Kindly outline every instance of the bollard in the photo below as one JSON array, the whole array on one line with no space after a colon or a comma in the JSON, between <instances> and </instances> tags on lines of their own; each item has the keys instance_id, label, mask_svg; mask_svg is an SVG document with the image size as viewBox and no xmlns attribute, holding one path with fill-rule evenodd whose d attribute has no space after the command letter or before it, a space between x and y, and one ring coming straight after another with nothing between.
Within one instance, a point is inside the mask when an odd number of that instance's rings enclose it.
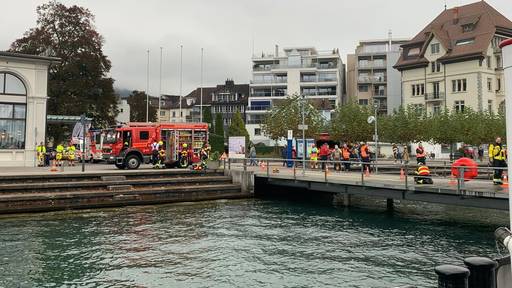
<instances>
[{"instance_id":1,"label":"bollard","mask_svg":"<svg viewBox=\"0 0 512 288\"><path fill-rule=\"evenodd\" d=\"M435 272L438 276L438 288L468 288L468 278L470 271L466 268L458 266L452 265L441 265L436 267L435 268Z\"/></svg>"},{"instance_id":2,"label":"bollard","mask_svg":"<svg viewBox=\"0 0 512 288\"><path fill-rule=\"evenodd\" d=\"M464 260L464 264L469 268L470 274L468 281L468 288L496 288L496 279L495 270L497 266L496 262L488 258L482 257L470 257L465 259Z\"/></svg>"},{"instance_id":3,"label":"bollard","mask_svg":"<svg viewBox=\"0 0 512 288\"><path fill-rule=\"evenodd\" d=\"M247 170L247 158L244 158L243 163L243 171L246 172Z\"/></svg>"}]
</instances>

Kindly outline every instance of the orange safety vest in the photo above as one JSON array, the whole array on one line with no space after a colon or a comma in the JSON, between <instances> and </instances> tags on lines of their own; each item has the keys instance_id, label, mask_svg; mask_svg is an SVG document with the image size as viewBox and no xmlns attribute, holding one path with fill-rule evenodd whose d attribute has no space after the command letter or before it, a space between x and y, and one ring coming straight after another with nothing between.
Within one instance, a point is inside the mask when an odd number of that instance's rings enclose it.
<instances>
[{"instance_id":1,"label":"orange safety vest","mask_svg":"<svg viewBox=\"0 0 512 288\"><path fill-rule=\"evenodd\" d=\"M426 166L419 166L417 172L418 175L423 176L429 176L430 174L429 168Z\"/></svg>"},{"instance_id":2,"label":"orange safety vest","mask_svg":"<svg viewBox=\"0 0 512 288\"><path fill-rule=\"evenodd\" d=\"M361 157L364 158L368 157L367 149L367 145L362 145L361 148Z\"/></svg>"},{"instance_id":3,"label":"orange safety vest","mask_svg":"<svg viewBox=\"0 0 512 288\"><path fill-rule=\"evenodd\" d=\"M343 148L342 151L342 155L343 159L349 159L350 157L350 152L348 148Z\"/></svg>"}]
</instances>

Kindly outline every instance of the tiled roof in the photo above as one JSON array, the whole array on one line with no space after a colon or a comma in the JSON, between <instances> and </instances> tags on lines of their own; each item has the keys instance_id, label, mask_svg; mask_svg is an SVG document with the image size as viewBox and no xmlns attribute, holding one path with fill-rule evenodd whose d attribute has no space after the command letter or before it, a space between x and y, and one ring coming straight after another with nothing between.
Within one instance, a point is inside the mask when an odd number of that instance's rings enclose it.
<instances>
[{"instance_id":1,"label":"tiled roof","mask_svg":"<svg viewBox=\"0 0 512 288\"><path fill-rule=\"evenodd\" d=\"M508 37L512 37L512 22L484 1L480 1L474 3L446 10L439 15L410 41L402 45L403 52L394 68L400 70L404 70L415 67L420 67L428 65L428 60L423 56L428 47L430 40L434 37L438 39L447 52L447 53L438 59L442 62L449 62L467 59L481 58L485 57L488 48L494 36L497 32L502 35ZM463 45L456 45L457 41L465 40L472 39L474 43ZM420 49L420 53L416 55L408 55L409 49ZM463 31L463 25L474 25L473 30L466 32Z\"/></svg>"}]
</instances>

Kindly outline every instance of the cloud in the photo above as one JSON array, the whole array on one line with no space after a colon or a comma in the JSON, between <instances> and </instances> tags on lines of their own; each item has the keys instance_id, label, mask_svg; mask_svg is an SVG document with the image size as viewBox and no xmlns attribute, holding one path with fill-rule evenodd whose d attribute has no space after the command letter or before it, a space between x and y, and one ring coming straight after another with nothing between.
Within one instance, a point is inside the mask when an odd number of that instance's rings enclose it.
<instances>
[{"instance_id":1,"label":"cloud","mask_svg":"<svg viewBox=\"0 0 512 288\"><path fill-rule=\"evenodd\" d=\"M147 1L123 0L110 1L94 0L62 0L66 5L75 4L89 8L96 16L96 27L105 39L104 51L112 61L111 75L116 81L115 86L128 89L146 90L146 50L150 48L150 93L156 95L159 90L159 67L160 47L164 47L163 54L163 93L179 94L179 44L183 45L183 95L200 86L200 48L204 47L204 73L205 85L215 85L223 82L227 78L234 78L237 83L248 83L251 77L251 57L253 49L257 53L273 51L275 43L281 47L294 46L314 46L320 50L339 48L342 58L346 59L345 55L353 52L359 40L379 38L386 38L389 28L395 37L412 37L444 9L444 0L395 0L391 1L361 0L356 1L336 0L307 1L303 0L191 0L185 1L151 0ZM7 12L0 19L0 27L10 27L2 30L0 49L7 49L9 44L30 28L35 26L36 6L46 1L8 1L2 4L2 10ZM508 18L512 18L512 6L508 5L510 0L487 1ZM449 7L469 3L477 0L446 0Z\"/></svg>"}]
</instances>

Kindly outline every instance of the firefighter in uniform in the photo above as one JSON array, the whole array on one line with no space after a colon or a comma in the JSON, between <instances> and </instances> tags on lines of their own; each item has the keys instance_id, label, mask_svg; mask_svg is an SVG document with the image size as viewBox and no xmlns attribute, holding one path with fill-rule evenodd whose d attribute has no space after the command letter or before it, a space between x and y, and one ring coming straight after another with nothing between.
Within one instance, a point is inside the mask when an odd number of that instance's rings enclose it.
<instances>
[{"instance_id":1,"label":"firefighter in uniform","mask_svg":"<svg viewBox=\"0 0 512 288\"><path fill-rule=\"evenodd\" d=\"M187 167L189 162L188 159L188 150L187 148L188 146L185 142L182 146L182 149L180 153L180 165L182 168L186 168Z\"/></svg>"},{"instance_id":2,"label":"firefighter in uniform","mask_svg":"<svg viewBox=\"0 0 512 288\"><path fill-rule=\"evenodd\" d=\"M318 152L319 152L318 149L314 143L309 151L311 163L311 169L315 169L317 168Z\"/></svg>"},{"instance_id":3,"label":"firefighter in uniform","mask_svg":"<svg viewBox=\"0 0 512 288\"><path fill-rule=\"evenodd\" d=\"M36 148L37 154L38 166L43 167L41 166L45 166L45 165L46 148L43 142L41 142Z\"/></svg>"},{"instance_id":4,"label":"firefighter in uniform","mask_svg":"<svg viewBox=\"0 0 512 288\"><path fill-rule=\"evenodd\" d=\"M55 160L56 158L56 164L57 166L61 166L62 165L62 161L64 152L64 146L62 144L58 144L56 148L56 155Z\"/></svg>"},{"instance_id":5,"label":"firefighter in uniform","mask_svg":"<svg viewBox=\"0 0 512 288\"><path fill-rule=\"evenodd\" d=\"M75 159L75 155L76 147L74 145L70 144L67 148L68 159L70 167L71 166L75 166L75 162L74 164Z\"/></svg>"},{"instance_id":6,"label":"firefighter in uniform","mask_svg":"<svg viewBox=\"0 0 512 288\"><path fill-rule=\"evenodd\" d=\"M503 146L501 142L501 138L497 136L495 143L489 146L489 161L491 166L499 169L494 169L493 183L497 185L502 184L503 168L507 167L506 158L507 160L506 150Z\"/></svg>"},{"instance_id":7,"label":"firefighter in uniform","mask_svg":"<svg viewBox=\"0 0 512 288\"><path fill-rule=\"evenodd\" d=\"M164 168L165 166L166 153L164 147L163 142L161 141L159 142L158 153L158 162L157 164L158 168Z\"/></svg>"},{"instance_id":8,"label":"firefighter in uniform","mask_svg":"<svg viewBox=\"0 0 512 288\"><path fill-rule=\"evenodd\" d=\"M430 172L428 166L427 166L423 164L419 164L419 165L416 171L415 172L416 176L414 178L415 183L420 184L433 184L433 181L431 177L430 176Z\"/></svg>"}]
</instances>

